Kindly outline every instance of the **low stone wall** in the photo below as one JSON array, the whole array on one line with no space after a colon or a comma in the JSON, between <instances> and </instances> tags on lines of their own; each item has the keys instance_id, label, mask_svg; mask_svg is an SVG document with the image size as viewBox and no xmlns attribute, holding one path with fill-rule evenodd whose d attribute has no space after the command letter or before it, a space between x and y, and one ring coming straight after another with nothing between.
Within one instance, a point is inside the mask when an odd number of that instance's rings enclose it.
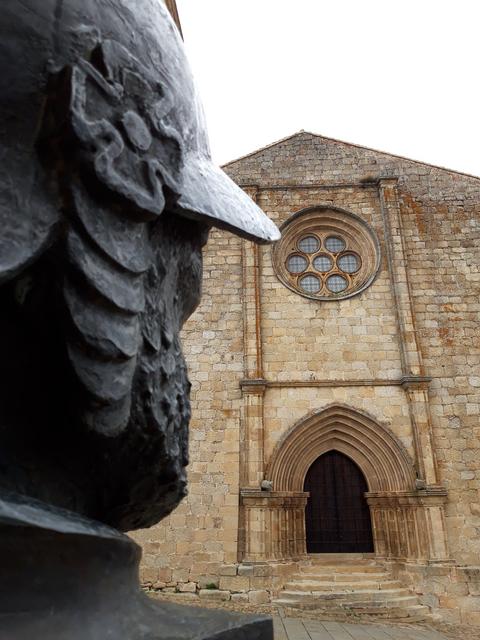
<instances>
[{"instance_id":1,"label":"low stone wall","mask_svg":"<svg viewBox=\"0 0 480 640\"><path fill-rule=\"evenodd\" d=\"M200 576L197 580L181 581L172 581L172 571L168 569L159 569L150 575L148 570L143 572L143 587L166 594L183 594L184 599L207 601L228 601L256 605L261 605L270 603L291 577L299 572L300 567L298 562L279 562L277 563L246 563L221 565L215 575ZM398 579L418 596L421 603L429 607L434 619L443 623L469 625L480 627L480 566L459 566L452 563L427 563L423 564L394 561L381 562L389 570L394 578Z\"/></svg>"},{"instance_id":2,"label":"low stone wall","mask_svg":"<svg viewBox=\"0 0 480 640\"><path fill-rule=\"evenodd\" d=\"M391 566L392 573L419 596L421 602L429 607L434 618L446 623L480 626L480 565L470 566L460 566L445 563L437 564L419 564L401 563Z\"/></svg>"},{"instance_id":3,"label":"low stone wall","mask_svg":"<svg viewBox=\"0 0 480 640\"><path fill-rule=\"evenodd\" d=\"M195 581L181 582L172 580L172 572L167 569L161 569L150 575L143 571L143 587L168 594L176 593L191 594L191 599L198 597L203 600L240 602L258 605L269 603L274 595L280 591L288 578L298 570L298 565L295 561L290 563L238 564L227 564L219 567L218 575L201 576Z\"/></svg>"}]
</instances>

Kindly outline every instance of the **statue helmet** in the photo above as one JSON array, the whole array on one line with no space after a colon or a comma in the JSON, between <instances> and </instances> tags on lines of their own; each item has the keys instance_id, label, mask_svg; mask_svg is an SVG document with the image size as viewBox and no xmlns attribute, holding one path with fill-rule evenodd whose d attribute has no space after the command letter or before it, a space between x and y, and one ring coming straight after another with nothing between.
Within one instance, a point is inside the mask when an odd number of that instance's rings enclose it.
<instances>
[{"instance_id":1,"label":"statue helmet","mask_svg":"<svg viewBox=\"0 0 480 640\"><path fill-rule=\"evenodd\" d=\"M178 32L162 0L6 0L2 5L0 49L0 122L1 157L0 182L0 222L3 228L0 243L0 281L15 275L47 247L61 219L58 189L52 182L36 149L41 138L45 139L47 105L64 101L65 111L59 118L68 122L84 160L90 164L98 179L112 192L128 200L148 217L162 214L167 192L178 214L203 221L259 242L269 242L280 238L277 228L244 192L213 164L208 143L203 113ZM67 74L68 90L54 79Z\"/></svg>"}]
</instances>

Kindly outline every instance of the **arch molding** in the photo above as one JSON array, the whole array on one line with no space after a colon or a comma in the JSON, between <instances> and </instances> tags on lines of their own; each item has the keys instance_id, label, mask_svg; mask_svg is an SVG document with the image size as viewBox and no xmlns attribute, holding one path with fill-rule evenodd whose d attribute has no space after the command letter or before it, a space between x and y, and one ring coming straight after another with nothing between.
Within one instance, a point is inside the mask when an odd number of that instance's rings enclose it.
<instances>
[{"instance_id":1,"label":"arch molding","mask_svg":"<svg viewBox=\"0 0 480 640\"><path fill-rule=\"evenodd\" d=\"M306 474L312 463L320 456L330 450L337 450L350 458L360 467L367 481L369 492L402 492L414 490L416 474L411 458L399 440L385 427L368 415L345 405L336 404L308 416L292 427L277 445L268 467L266 477L272 481L274 491L286 491L301 492Z\"/></svg>"}]
</instances>

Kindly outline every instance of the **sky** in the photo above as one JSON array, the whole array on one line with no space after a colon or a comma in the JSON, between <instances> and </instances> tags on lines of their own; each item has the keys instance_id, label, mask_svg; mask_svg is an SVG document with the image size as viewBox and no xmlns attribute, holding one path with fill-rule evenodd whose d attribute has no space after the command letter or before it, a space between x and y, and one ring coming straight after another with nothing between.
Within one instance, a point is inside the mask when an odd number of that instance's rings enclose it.
<instances>
[{"instance_id":1,"label":"sky","mask_svg":"<svg viewBox=\"0 0 480 640\"><path fill-rule=\"evenodd\" d=\"M474 0L228 0L176 0L187 52L205 109L214 161L223 164L303 129L311 132L480 176L480 3Z\"/></svg>"}]
</instances>

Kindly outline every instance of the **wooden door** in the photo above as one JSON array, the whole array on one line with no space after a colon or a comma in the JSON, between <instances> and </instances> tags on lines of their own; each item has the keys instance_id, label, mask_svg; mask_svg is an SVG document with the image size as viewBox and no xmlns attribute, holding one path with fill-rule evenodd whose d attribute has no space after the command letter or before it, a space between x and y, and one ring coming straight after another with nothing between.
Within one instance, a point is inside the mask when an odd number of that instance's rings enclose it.
<instances>
[{"instance_id":1,"label":"wooden door","mask_svg":"<svg viewBox=\"0 0 480 640\"><path fill-rule=\"evenodd\" d=\"M350 458L337 451L330 451L317 459L310 467L305 478L304 490L310 492L306 510L306 531L307 553L340 553L369 552L373 551L373 540L369 507L364 496L368 489L366 481L360 469Z\"/></svg>"}]
</instances>

